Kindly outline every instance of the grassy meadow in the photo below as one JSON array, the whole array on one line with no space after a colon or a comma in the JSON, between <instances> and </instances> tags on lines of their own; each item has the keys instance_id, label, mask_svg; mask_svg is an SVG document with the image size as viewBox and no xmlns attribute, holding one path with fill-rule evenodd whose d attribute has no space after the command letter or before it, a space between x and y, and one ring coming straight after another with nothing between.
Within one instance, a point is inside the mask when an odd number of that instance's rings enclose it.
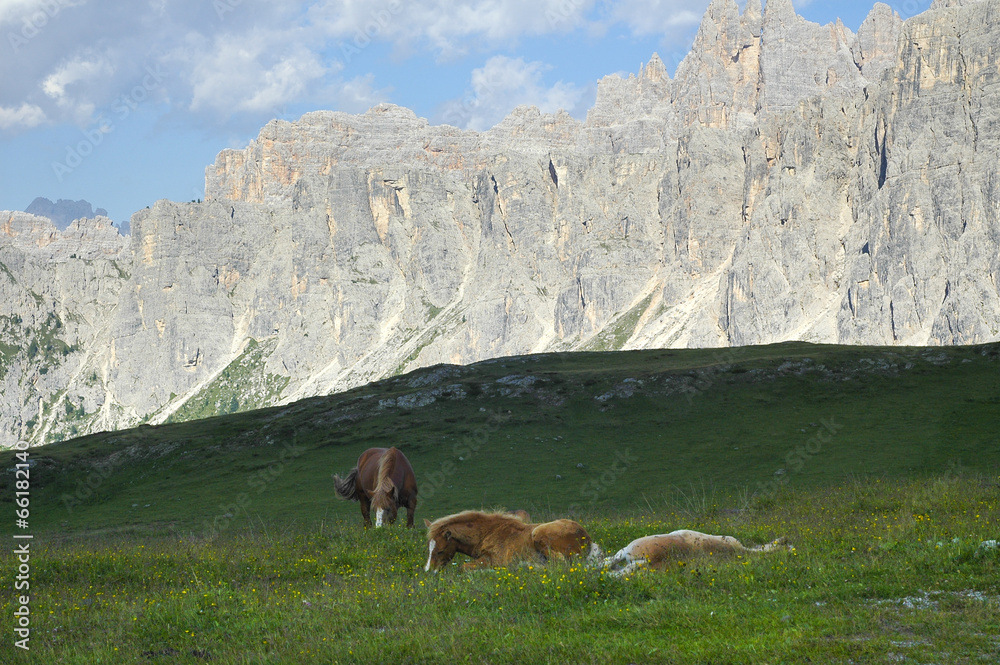
<instances>
[{"instance_id":1,"label":"grassy meadow","mask_svg":"<svg viewBox=\"0 0 1000 665\"><path fill-rule=\"evenodd\" d=\"M262 524L202 542L139 532L76 537L47 543L34 559L36 592L32 652L4 662L73 663L509 663L986 663L1000 655L1000 550L978 547L1000 530L1000 478L949 476L929 482L854 481L838 487L806 492L783 491L737 511L709 504L702 510L679 506L673 511L589 519L585 525L603 546L614 550L638 536L685 526L759 543L784 533L795 550L720 560L708 557L620 579L578 564L524 565L471 573L454 567L438 574L424 573L425 543L422 531L399 528L363 531L356 523L334 522L292 527Z\"/></svg>"},{"instance_id":2,"label":"grassy meadow","mask_svg":"<svg viewBox=\"0 0 1000 665\"><path fill-rule=\"evenodd\" d=\"M1000 535L1000 345L935 349L881 349L784 344L742 349L530 356L457 367L430 367L341 394L270 409L95 435L31 450L31 652L13 649L12 637L0 644L0 661L51 663L849 663L980 663L1000 659L1000 553L980 545ZM349 471L364 447L397 444L413 463L420 486L419 523L464 508L526 508L538 520L573 515L610 554L638 536L686 528L735 536L750 545L786 535L796 549L735 559L700 559L622 579L579 564L533 565L469 573L456 568L425 574L426 540L422 529L362 530L358 505L334 500L329 474ZM0 504L14 514L12 473L0 479ZM17 607L9 578L1 609L8 621ZM0 454L4 469L14 466L10 452Z\"/></svg>"}]
</instances>

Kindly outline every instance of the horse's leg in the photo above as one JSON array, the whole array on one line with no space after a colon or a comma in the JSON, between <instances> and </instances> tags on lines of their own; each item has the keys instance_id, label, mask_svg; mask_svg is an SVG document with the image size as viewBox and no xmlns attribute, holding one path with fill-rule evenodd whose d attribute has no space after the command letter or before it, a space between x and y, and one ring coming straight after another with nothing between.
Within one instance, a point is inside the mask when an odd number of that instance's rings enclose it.
<instances>
[{"instance_id":1,"label":"horse's leg","mask_svg":"<svg viewBox=\"0 0 1000 665\"><path fill-rule=\"evenodd\" d=\"M701 551L713 554L741 554L745 552L751 551L751 548L746 548L737 538L730 536L718 536L706 542Z\"/></svg>"},{"instance_id":2,"label":"horse's leg","mask_svg":"<svg viewBox=\"0 0 1000 665\"><path fill-rule=\"evenodd\" d=\"M748 548L747 551L760 552L768 552L780 549L786 549L791 550L792 548L787 544L787 540L785 537L781 537L769 543L764 545Z\"/></svg>"},{"instance_id":3,"label":"horse's leg","mask_svg":"<svg viewBox=\"0 0 1000 665\"><path fill-rule=\"evenodd\" d=\"M620 562L625 561L627 557L626 548L622 548L613 555L604 559L602 563L602 568L609 568Z\"/></svg>"},{"instance_id":4,"label":"horse's leg","mask_svg":"<svg viewBox=\"0 0 1000 665\"><path fill-rule=\"evenodd\" d=\"M613 576L619 577L633 574L639 569L647 565L649 563L644 559L640 559L632 562L620 569L608 573Z\"/></svg>"},{"instance_id":5,"label":"horse's leg","mask_svg":"<svg viewBox=\"0 0 1000 665\"><path fill-rule=\"evenodd\" d=\"M406 506L407 510L407 528L413 528L414 524L414 517L416 505L416 499L411 499Z\"/></svg>"},{"instance_id":6,"label":"horse's leg","mask_svg":"<svg viewBox=\"0 0 1000 665\"><path fill-rule=\"evenodd\" d=\"M360 493L361 495L359 499L362 514L364 521L365 528L369 528L372 527L372 522L370 516L370 502L368 498L364 493Z\"/></svg>"}]
</instances>

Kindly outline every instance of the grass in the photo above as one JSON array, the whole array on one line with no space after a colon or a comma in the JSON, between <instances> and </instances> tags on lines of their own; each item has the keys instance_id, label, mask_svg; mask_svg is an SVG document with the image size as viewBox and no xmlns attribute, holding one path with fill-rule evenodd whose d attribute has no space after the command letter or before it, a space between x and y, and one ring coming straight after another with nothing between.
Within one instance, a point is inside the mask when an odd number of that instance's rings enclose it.
<instances>
[{"instance_id":1,"label":"grass","mask_svg":"<svg viewBox=\"0 0 1000 665\"><path fill-rule=\"evenodd\" d=\"M941 350L844 348L795 344L730 351L658 351L548 355L490 361L469 367L439 366L388 379L343 394L309 399L285 406L213 418L90 436L32 449L33 527L70 531L159 523L166 528L191 529L238 505L233 522L245 522L244 510L271 521L353 517L357 507L334 500L329 475L351 470L361 450L373 446L399 445L414 464L420 486L419 514L432 517L468 507L498 505L579 515L646 508L650 496L699 488L731 501L741 493L769 494L783 488L806 489L833 486L852 474L902 479L941 475L952 465L991 475L1000 467L1000 437L995 426L1000 407L1000 347L995 345ZM12 501L12 478L0 475L0 506ZM10 467L10 452L0 454L0 464Z\"/></svg>"},{"instance_id":2,"label":"grass","mask_svg":"<svg viewBox=\"0 0 1000 665\"><path fill-rule=\"evenodd\" d=\"M36 362L49 366L61 363L63 358L76 349L68 344L58 336L61 332L63 324L59 317L54 313L50 313L38 331L36 331L27 348L27 353L29 360L41 356ZM33 331L27 331L26 335L31 335Z\"/></svg>"},{"instance_id":3,"label":"grass","mask_svg":"<svg viewBox=\"0 0 1000 665\"><path fill-rule=\"evenodd\" d=\"M265 369L267 360L277 345L277 338L272 338L260 343L252 339L241 355L234 360L212 381L196 394L188 398L186 402L171 415L167 422L179 422L258 408L273 403L289 383L289 378L267 373Z\"/></svg>"},{"instance_id":4,"label":"grass","mask_svg":"<svg viewBox=\"0 0 1000 665\"><path fill-rule=\"evenodd\" d=\"M15 358L19 350L19 347L0 341L0 379L3 379L7 370L7 364Z\"/></svg>"},{"instance_id":5,"label":"grass","mask_svg":"<svg viewBox=\"0 0 1000 665\"><path fill-rule=\"evenodd\" d=\"M978 550L980 542L1000 538L1000 345L914 349L816 346L796 343L742 349L554 354L427 368L340 394L257 411L92 436L31 449L32 662L87 663L541 662L604 663L980 662L1000 655L997 551ZM609 552L644 534L689 527L760 543L785 534L797 550L742 560L704 560L622 580L579 566L518 567L468 575L455 569L434 577L421 571L427 549L421 530L362 531L357 504L334 500L329 474L349 471L364 447L396 444L407 453L421 486L417 520L475 507L527 508L536 519L574 515ZM13 477L0 476L0 505L13 512ZM2 662L29 662L6 643ZM14 600L8 593L0 610L12 616ZM0 465L13 467L12 453L5 452Z\"/></svg>"},{"instance_id":6,"label":"grass","mask_svg":"<svg viewBox=\"0 0 1000 665\"><path fill-rule=\"evenodd\" d=\"M763 542L783 533L795 544L795 551L730 559L705 558L621 579L578 564L525 565L473 573L453 568L436 575L423 572L426 544L421 530L362 530L357 520L263 522L203 539L134 531L40 540L32 560L32 654L14 654L4 662L108 663L611 663L985 662L1000 652L1000 556L978 545L1000 532L1000 477L945 475L930 482L861 480L822 490L778 492L766 505L716 505L696 519L664 497L662 511L591 517L584 525L610 552L641 535L686 527L738 536L746 542ZM16 608L7 596L0 610L9 617Z\"/></svg>"},{"instance_id":7,"label":"grass","mask_svg":"<svg viewBox=\"0 0 1000 665\"><path fill-rule=\"evenodd\" d=\"M418 358L423 349L433 343L436 338L442 334L442 330L438 327L431 330L423 332L420 339L417 340L417 345L406 359L399 363L396 368L392 371L391 375L395 376L403 374L408 366ZM428 320L433 319L437 315L429 316Z\"/></svg>"},{"instance_id":8,"label":"grass","mask_svg":"<svg viewBox=\"0 0 1000 665\"><path fill-rule=\"evenodd\" d=\"M37 370L37 375L45 375L66 362L68 357L78 350L78 346L68 344L61 336L65 334L64 323L57 314L51 312L35 327L25 328L20 316L0 316L0 380L5 378L9 367L20 356L22 360L29 361ZM43 410L46 418L53 417L60 418L59 425L47 434L51 441L65 438L68 432L76 433L81 418L75 413L53 413L54 408L62 406L58 403L66 391L59 391L54 398L50 395ZM37 403L38 396L28 377L21 376L20 381L26 389L25 402ZM24 437L30 439L38 424L37 417L26 422ZM37 302L42 297L31 292Z\"/></svg>"},{"instance_id":9,"label":"grass","mask_svg":"<svg viewBox=\"0 0 1000 665\"><path fill-rule=\"evenodd\" d=\"M649 307L653 296L648 296L631 309L622 315L607 328L596 334L583 348L588 351L597 351L620 350L634 333L640 319Z\"/></svg>"}]
</instances>

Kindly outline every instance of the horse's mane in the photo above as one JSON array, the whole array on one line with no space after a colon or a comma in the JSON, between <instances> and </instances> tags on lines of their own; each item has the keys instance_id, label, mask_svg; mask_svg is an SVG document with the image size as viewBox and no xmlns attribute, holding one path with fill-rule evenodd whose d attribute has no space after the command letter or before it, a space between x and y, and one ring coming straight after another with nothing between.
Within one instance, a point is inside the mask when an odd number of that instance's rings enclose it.
<instances>
[{"instance_id":1,"label":"horse's mane","mask_svg":"<svg viewBox=\"0 0 1000 665\"><path fill-rule=\"evenodd\" d=\"M435 539L445 528L467 522L471 522L479 524L486 523L496 523L521 525L525 524L522 520L504 511L489 512L474 510L468 510L442 517L431 523L428 527L428 539Z\"/></svg>"},{"instance_id":2,"label":"horse's mane","mask_svg":"<svg viewBox=\"0 0 1000 665\"><path fill-rule=\"evenodd\" d=\"M376 485L377 490L382 490L384 486L389 485L389 492L394 485L390 475L394 472L398 451L396 448L390 448L379 460L377 477L378 481Z\"/></svg>"},{"instance_id":3,"label":"horse's mane","mask_svg":"<svg viewBox=\"0 0 1000 665\"><path fill-rule=\"evenodd\" d=\"M379 459L376 477L376 484L373 493L373 500L378 500L378 497L383 496L386 503L394 502L397 494L397 489L392 477L395 467L398 451L395 447L391 447Z\"/></svg>"}]
</instances>

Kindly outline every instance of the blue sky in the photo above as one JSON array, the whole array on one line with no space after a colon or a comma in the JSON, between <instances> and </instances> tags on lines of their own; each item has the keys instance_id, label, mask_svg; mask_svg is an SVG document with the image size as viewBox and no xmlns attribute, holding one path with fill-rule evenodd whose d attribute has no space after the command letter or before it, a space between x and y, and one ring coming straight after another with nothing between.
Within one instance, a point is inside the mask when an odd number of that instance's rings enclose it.
<instances>
[{"instance_id":1,"label":"blue sky","mask_svg":"<svg viewBox=\"0 0 1000 665\"><path fill-rule=\"evenodd\" d=\"M292 120L311 110L330 109L358 113L381 101L407 106L430 121L475 129L487 129L518 104L530 103L550 112L563 107L581 120L593 102L597 82L603 75L633 73L657 51L672 72L689 48L709 0L216 0L139 0L128 3L91 0L0 0L0 209L22 210L37 196L87 200L119 222L162 197L182 202L203 197L204 171L222 148L244 146L274 117ZM795 0L797 12L822 25L840 18L855 31L874 4L871 0ZM930 0L898 0L889 4L905 19L930 7Z\"/></svg>"}]
</instances>

